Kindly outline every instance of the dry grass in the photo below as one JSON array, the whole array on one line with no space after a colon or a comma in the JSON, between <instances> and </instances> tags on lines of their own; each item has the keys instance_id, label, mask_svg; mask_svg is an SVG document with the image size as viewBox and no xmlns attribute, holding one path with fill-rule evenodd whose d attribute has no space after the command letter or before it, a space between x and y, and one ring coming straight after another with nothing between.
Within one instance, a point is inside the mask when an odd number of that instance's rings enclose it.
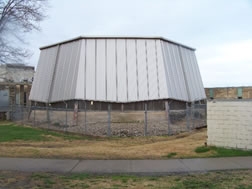
<instances>
[{"instance_id":1,"label":"dry grass","mask_svg":"<svg viewBox=\"0 0 252 189\"><path fill-rule=\"evenodd\" d=\"M194 151L196 147L204 145L207 137L205 128L200 130L188 133L184 133L174 136L168 136L138 137L116 138L99 138L99 140L90 139L82 140L65 140L64 138L55 136L45 136L51 139L50 140L44 141L21 141L23 140L8 142L1 142L0 149L0 156L5 157L23 157L46 158L50 158L93 159L168 159L167 155L171 153L176 153L176 155L171 158L205 157L215 152L199 153L195 153Z\"/></svg>"},{"instance_id":2,"label":"dry grass","mask_svg":"<svg viewBox=\"0 0 252 189\"><path fill-rule=\"evenodd\" d=\"M244 189L248 189L252 187L252 170L241 170L239 171L229 171L219 172L201 173L185 175L179 175L156 177L150 177L124 176L123 175L119 176L114 175L106 176L93 176L85 174L61 174L39 173L28 173L5 171L0 171L0 186L4 188L17 188L21 189L28 188L34 189L43 188L51 188L55 189L62 188L74 188L78 189L85 188L112 188L116 189L123 188L135 188L139 189L144 188L161 188L184 189L208 188L215 189L227 189L238 189L236 188Z\"/></svg>"}]
</instances>

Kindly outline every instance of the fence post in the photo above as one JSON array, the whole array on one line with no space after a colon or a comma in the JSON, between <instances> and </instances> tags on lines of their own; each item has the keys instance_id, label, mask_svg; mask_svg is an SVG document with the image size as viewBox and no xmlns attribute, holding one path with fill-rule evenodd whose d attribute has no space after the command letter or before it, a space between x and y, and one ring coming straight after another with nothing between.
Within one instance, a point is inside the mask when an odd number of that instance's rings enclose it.
<instances>
[{"instance_id":1,"label":"fence post","mask_svg":"<svg viewBox=\"0 0 252 189\"><path fill-rule=\"evenodd\" d=\"M47 118L48 130L50 125L50 121L49 108L49 104L46 104L47 112Z\"/></svg>"},{"instance_id":2,"label":"fence post","mask_svg":"<svg viewBox=\"0 0 252 189\"><path fill-rule=\"evenodd\" d=\"M203 126L207 126L207 102L206 100L204 105L205 109L205 117L204 115L205 119L205 125Z\"/></svg>"},{"instance_id":3,"label":"fence post","mask_svg":"<svg viewBox=\"0 0 252 189\"><path fill-rule=\"evenodd\" d=\"M65 133L67 131L68 123L67 110L68 106L66 102L65 105Z\"/></svg>"},{"instance_id":4,"label":"fence post","mask_svg":"<svg viewBox=\"0 0 252 189\"><path fill-rule=\"evenodd\" d=\"M84 131L86 135L87 133L87 110L86 101L84 101L84 109L85 107L84 114Z\"/></svg>"},{"instance_id":5,"label":"fence post","mask_svg":"<svg viewBox=\"0 0 252 189\"><path fill-rule=\"evenodd\" d=\"M145 113L144 111L145 115L145 120L144 124L145 122L144 132L144 136L147 136L147 128L148 124L147 121L148 123L147 112L147 103L144 104Z\"/></svg>"},{"instance_id":6,"label":"fence post","mask_svg":"<svg viewBox=\"0 0 252 189\"><path fill-rule=\"evenodd\" d=\"M191 107L191 115L192 125L192 129L196 129L193 127L195 127L194 122L194 112L195 114L194 109L194 103L196 102L192 102Z\"/></svg>"},{"instance_id":7,"label":"fence post","mask_svg":"<svg viewBox=\"0 0 252 189\"><path fill-rule=\"evenodd\" d=\"M35 128L36 115L36 111L34 107L33 112L33 116L34 114L33 121L33 125Z\"/></svg>"},{"instance_id":8,"label":"fence post","mask_svg":"<svg viewBox=\"0 0 252 189\"><path fill-rule=\"evenodd\" d=\"M189 132L190 128L190 108L188 104L188 101L186 104L186 119L187 129Z\"/></svg>"},{"instance_id":9,"label":"fence post","mask_svg":"<svg viewBox=\"0 0 252 189\"><path fill-rule=\"evenodd\" d=\"M169 102L167 101L165 101L165 107L166 113L168 124L168 135L171 135L172 133L171 126L170 115L170 111Z\"/></svg>"},{"instance_id":10,"label":"fence post","mask_svg":"<svg viewBox=\"0 0 252 189\"><path fill-rule=\"evenodd\" d=\"M107 132L107 136L111 136L111 104L108 104L108 125Z\"/></svg>"},{"instance_id":11,"label":"fence post","mask_svg":"<svg viewBox=\"0 0 252 189\"><path fill-rule=\"evenodd\" d=\"M78 102L77 100L74 104L74 123L75 121L74 125L78 126Z\"/></svg>"}]
</instances>

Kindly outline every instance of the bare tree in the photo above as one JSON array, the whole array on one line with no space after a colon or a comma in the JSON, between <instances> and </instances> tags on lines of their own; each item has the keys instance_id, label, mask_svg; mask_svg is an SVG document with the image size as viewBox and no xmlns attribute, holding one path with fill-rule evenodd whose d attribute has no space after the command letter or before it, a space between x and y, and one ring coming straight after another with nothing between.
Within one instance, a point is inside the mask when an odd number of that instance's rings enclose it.
<instances>
[{"instance_id":1,"label":"bare tree","mask_svg":"<svg viewBox=\"0 0 252 189\"><path fill-rule=\"evenodd\" d=\"M19 44L25 43L25 34L30 32L34 30L40 30L39 24L45 17L44 11L47 6L47 0L0 0L0 64L7 63L24 63L26 58L30 56L30 52L27 50L22 48Z\"/></svg>"}]
</instances>

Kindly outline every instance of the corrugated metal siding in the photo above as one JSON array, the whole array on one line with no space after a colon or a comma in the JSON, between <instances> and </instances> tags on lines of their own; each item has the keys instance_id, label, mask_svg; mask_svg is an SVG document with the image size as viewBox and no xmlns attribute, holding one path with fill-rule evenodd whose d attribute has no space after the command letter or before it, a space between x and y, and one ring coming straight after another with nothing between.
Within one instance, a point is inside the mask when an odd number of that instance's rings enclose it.
<instances>
[{"instance_id":1,"label":"corrugated metal siding","mask_svg":"<svg viewBox=\"0 0 252 189\"><path fill-rule=\"evenodd\" d=\"M29 99L33 101L46 102L48 101L50 88L52 80L56 58L57 56L58 46L50 48L49 48L42 51L41 52L37 69L34 79Z\"/></svg>"},{"instance_id":2,"label":"corrugated metal siding","mask_svg":"<svg viewBox=\"0 0 252 189\"><path fill-rule=\"evenodd\" d=\"M205 94L198 67L194 51L168 42L157 39L121 39L82 39L59 45L59 51L57 47L51 47L41 51L40 59L31 93L31 99L38 101L47 101L49 96L51 97L50 102L74 99L120 102L129 102L149 100L166 99L170 98L184 101L204 99ZM50 76L47 77L48 72Z\"/></svg>"}]
</instances>

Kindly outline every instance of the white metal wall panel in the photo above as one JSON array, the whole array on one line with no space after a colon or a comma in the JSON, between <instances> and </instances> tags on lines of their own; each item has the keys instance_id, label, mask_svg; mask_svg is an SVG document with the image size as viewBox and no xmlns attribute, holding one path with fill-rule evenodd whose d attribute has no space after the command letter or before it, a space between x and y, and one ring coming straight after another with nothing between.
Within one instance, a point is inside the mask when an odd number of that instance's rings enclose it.
<instances>
[{"instance_id":1,"label":"white metal wall panel","mask_svg":"<svg viewBox=\"0 0 252 189\"><path fill-rule=\"evenodd\" d=\"M187 101L188 99L188 94L185 81L184 72L182 64L182 61L180 55L179 48L178 46L173 44L174 45L171 45L173 52L172 54L174 55L174 62L173 67L176 74L176 83L178 88L177 89L177 98L183 99L183 100Z\"/></svg>"},{"instance_id":2,"label":"white metal wall panel","mask_svg":"<svg viewBox=\"0 0 252 189\"><path fill-rule=\"evenodd\" d=\"M179 52L179 50L177 46L166 42L163 42L163 51L165 59L165 65L167 77L168 90L169 98L188 101L188 96L186 87L185 82L183 70L181 63Z\"/></svg>"},{"instance_id":3,"label":"white metal wall panel","mask_svg":"<svg viewBox=\"0 0 252 189\"><path fill-rule=\"evenodd\" d=\"M76 74L75 74L77 67L77 59L79 59L78 55L79 51L79 41L75 42L69 43L63 44L60 46L60 50L58 54L58 60L56 63L56 65L54 73L54 80L52 84L51 95L51 102L56 101L67 100L74 99L75 97L75 87L74 87L72 86L73 80L76 80L77 72ZM76 85L76 81L75 82L74 86Z\"/></svg>"},{"instance_id":4,"label":"white metal wall panel","mask_svg":"<svg viewBox=\"0 0 252 189\"><path fill-rule=\"evenodd\" d=\"M116 53L115 44L115 40L113 39L107 39L107 75L107 100L110 101L116 101L117 92L116 83L116 56L115 51Z\"/></svg>"},{"instance_id":5,"label":"white metal wall panel","mask_svg":"<svg viewBox=\"0 0 252 189\"><path fill-rule=\"evenodd\" d=\"M106 100L106 53L105 40L101 39L99 40L97 40L96 57L97 62L96 63L96 74L97 78L96 83L97 81L96 90L97 94L96 95L96 99L98 100L102 100L102 101Z\"/></svg>"},{"instance_id":6,"label":"white metal wall panel","mask_svg":"<svg viewBox=\"0 0 252 189\"><path fill-rule=\"evenodd\" d=\"M61 100L63 100L63 92L62 87L63 89L63 84L62 80L64 76L65 69L64 68L67 61L67 53L69 50L69 46L64 46L62 45L59 47L58 58L55 68L54 73L54 79L52 84L51 93L51 97L50 102Z\"/></svg>"},{"instance_id":7,"label":"white metal wall panel","mask_svg":"<svg viewBox=\"0 0 252 189\"><path fill-rule=\"evenodd\" d=\"M158 85L157 70L157 62L155 46L155 40L146 40L147 52L147 59L148 69L149 93L149 99L158 99L159 97L159 89Z\"/></svg>"},{"instance_id":8,"label":"white metal wall panel","mask_svg":"<svg viewBox=\"0 0 252 189\"><path fill-rule=\"evenodd\" d=\"M96 79L95 81L96 73L95 69L96 67L96 52L95 54L96 49L96 45L95 40L91 39L87 39L87 43L86 48L87 48L86 53L86 84L85 82L86 88L86 99L91 100L95 100L95 91Z\"/></svg>"},{"instance_id":9,"label":"white metal wall panel","mask_svg":"<svg viewBox=\"0 0 252 189\"><path fill-rule=\"evenodd\" d=\"M127 40L127 58L128 76L128 100L131 101L137 101L138 98L137 93L138 95L137 77L137 72L136 47L136 40Z\"/></svg>"},{"instance_id":10,"label":"white metal wall panel","mask_svg":"<svg viewBox=\"0 0 252 189\"><path fill-rule=\"evenodd\" d=\"M200 97L199 95L199 99L205 99L207 98L206 95L202 79L201 74L199 69L199 65L198 65L196 57L195 52L191 52L192 61L196 64L195 65L196 72L198 76L199 86L198 86Z\"/></svg>"},{"instance_id":11,"label":"white metal wall panel","mask_svg":"<svg viewBox=\"0 0 252 189\"><path fill-rule=\"evenodd\" d=\"M199 100L205 98L205 94L204 89L199 71L197 70L199 69L196 61L194 52L189 50L185 48L180 47L181 53L182 58L185 71L185 77L186 77L189 90L190 98L191 101Z\"/></svg>"},{"instance_id":12,"label":"white metal wall panel","mask_svg":"<svg viewBox=\"0 0 252 189\"><path fill-rule=\"evenodd\" d=\"M117 73L118 91L118 100L119 102L123 102L127 101L127 75L126 58L126 45L125 40L121 39L118 39L117 42Z\"/></svg>"},{"instance_id":13,"label":"white metal wall panel","mask_svg":"<svg viewBox=\"0 0 252 189\"><path fill-rule=\"evenodd\" d=\"M75 98L78 99L83 99L84 101L85 97L85 85L84 87L85 81L85 66L86 44L86 40L81 40L81 45L80 54L79 65L77 81L76 87L76 91Z\"/></svg>"},{"instance_id":14,"label":"white metal wall panel","mask_svg":"<svg viewBox=\"0 0 252 189\"><path fill-rule=\"evenodd\" d=\"M97 38L95 39L82 39L43 49L41 53L30 96L31 100L43 102L52 102L75 99L106 101L117 102L128 102L163 99L174 99L186 101L202 100L206 98L194 50L159 39L139 39Z\"/></svg>"},{"instance_id":15,"label":"white metal wall panel","mask_svg":"<svg viewBox=\"0 0 252 189\"><path fill-rule=\"evenodd\" d=\"M43 50L41 53L40 58L32 87L30 95L30 100L38 101L43 102L48 102L50 88L52 80L54 68L56 60L58 48L58 46Z\"/></svg>"},{"instance_id":16,"label":"white metal wall panel","mask_svg":"<svg viewBox=\"0 0 252 189\"><path fill-rule=\"evenodd\" d=\"M72 50L70 56L70 60L68 64L68 69L69 69L65 86L64 91L64 99L68 100L73 99L75 99L75 95L76 89L77 80L79 65L79 59L80 53L81 41L74 41L76 42L72 42Z\"/></svg>"},{"instance_id":17,"label":"white metal wall panel","mask_svg":"<svg viewBox=\"0 0 252 189\"><path fill-rule=\"evenodd\" d=\"M165 64L164 60L161 46L161 42L160 40L156 40L156 51L157 55L158 71L159 88L160 98L163 99L168 98L168 94L167 81L165 70Z\"/></svg>"},{"instance_id":18,"label":"white metal wall panel","mask_svg":"<svg viewBox=\"0 0 252 189\"><path fill-rule=\"evenodd\" d=\"M139 96L139 100L148 100L148 86L147 81L148 83L147 74L147 70L146 53L145 40L137 40L137 56L138 74L138 78Z\"/></svg>"}]
</instances>

